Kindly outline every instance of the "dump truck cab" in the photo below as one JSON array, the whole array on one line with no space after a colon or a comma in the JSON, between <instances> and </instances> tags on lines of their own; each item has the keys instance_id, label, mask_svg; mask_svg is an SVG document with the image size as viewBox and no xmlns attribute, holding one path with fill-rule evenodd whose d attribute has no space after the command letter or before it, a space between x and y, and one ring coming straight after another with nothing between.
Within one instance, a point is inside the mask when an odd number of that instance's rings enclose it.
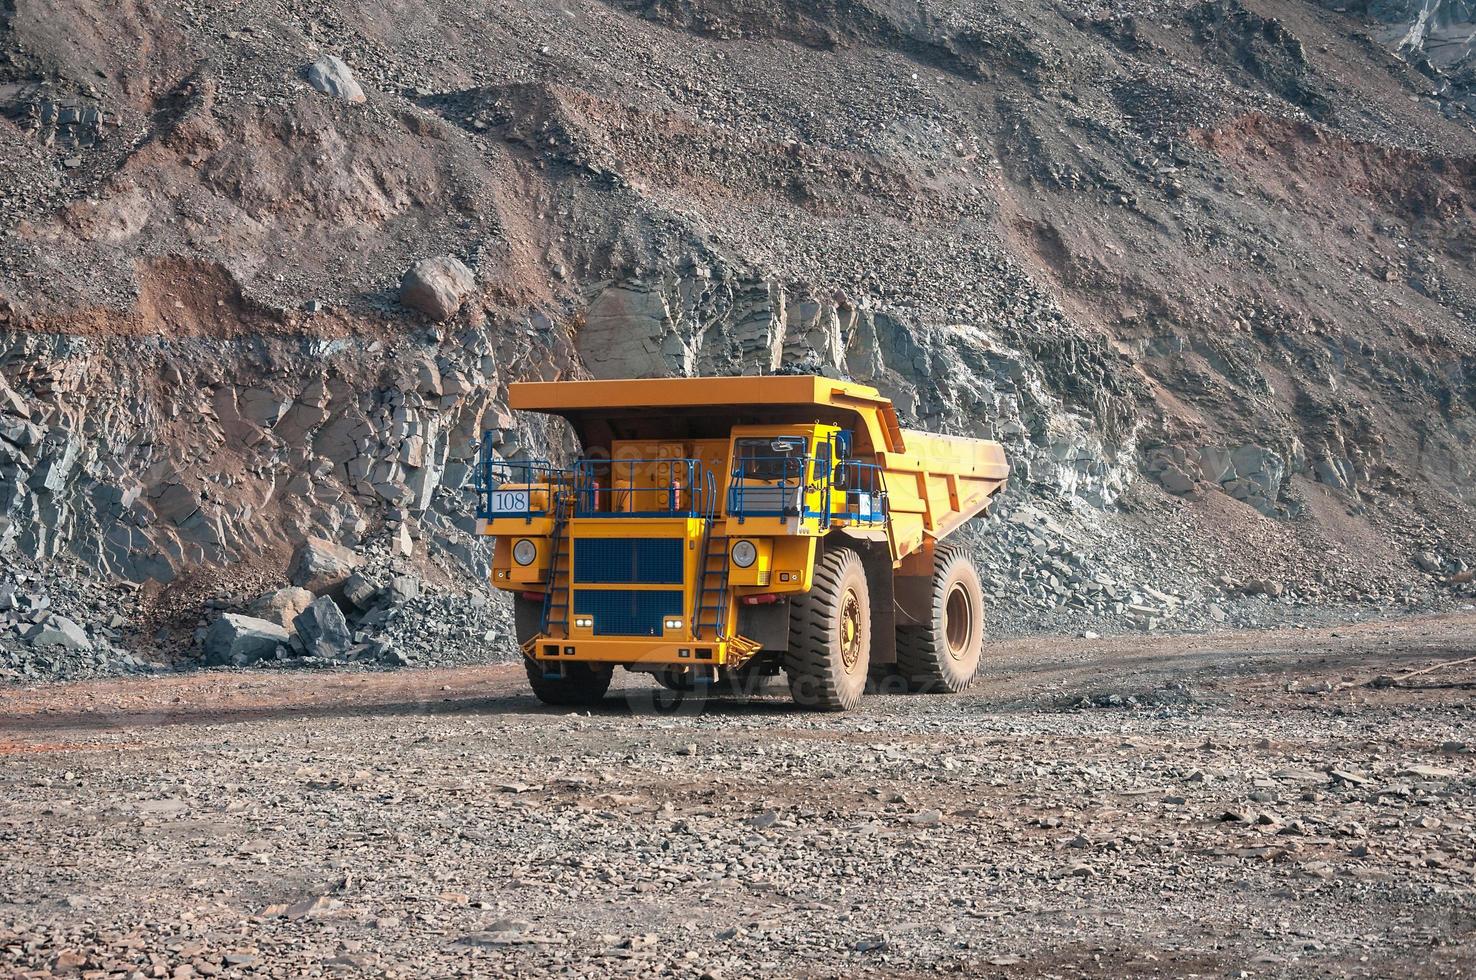
<instances>
[{"instance_id":1,"label":"dump truck cab","mask_svg":"<svg viewBox=\"0 0 1476 980\"><path fill-rule=\"evenodd\" d=\"M512 408L559 414L571 423L583 454L567 462L498 459L487 436L478 470L480 531L494 539L491 584L514 593L520 645L535 693L552 703L584 703L602 696L614 666L650 673L668 687L693 688L788 671L795 686L794 631L799 625L804 643L816 644L808 596L834 590L837 563L847 567L850 592L831 597L834 641L846 650L837 663L850 681L839 695L827 688L811 699L816 707L849 707L860 676L896 664L899 632L929 616L920 594L899 623L894 610L898 585L932 573L937 539L986 506L1008 472L996 443L915 434L928 459L910 456L889 402L866 387L812 376L513 384L508 391Z\"/></svg>"}]
</instances>

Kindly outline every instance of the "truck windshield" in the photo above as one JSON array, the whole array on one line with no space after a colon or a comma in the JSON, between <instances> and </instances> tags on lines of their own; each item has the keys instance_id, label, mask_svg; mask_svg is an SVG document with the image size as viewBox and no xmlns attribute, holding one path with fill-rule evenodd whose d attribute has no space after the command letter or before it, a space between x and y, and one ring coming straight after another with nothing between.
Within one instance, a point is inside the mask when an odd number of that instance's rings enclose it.
<instances>
[{"instance_id":1,"label":"truck windshield","mask_svg":"<svg viewBox=\"0 0 1476 980\"><path fill-rule=\"evenodd\" d=\"M797 480L803 477L807 442L802 436L779 436L758 438L739 438L735 444L734 475L753 480L776 481L784 479Z\"/></svg>"}]
</instances>

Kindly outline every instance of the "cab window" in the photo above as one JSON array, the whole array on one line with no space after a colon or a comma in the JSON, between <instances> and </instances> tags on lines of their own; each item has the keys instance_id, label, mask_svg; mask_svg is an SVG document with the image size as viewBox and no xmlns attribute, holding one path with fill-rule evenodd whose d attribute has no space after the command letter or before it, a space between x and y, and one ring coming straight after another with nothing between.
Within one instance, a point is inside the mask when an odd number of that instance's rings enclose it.
<instances>
[{"instance_id":1,"label":"cab window","mask_svg":"<svg viewBox=\"0 0 1476 980\"><path fill-rule=\"evenodd\" d=\"M806 446L806 439L796 436L739 438L735 442L734 475L753 480L776 481L783 479L796 479L802 477Z\"/></svg>"}]
</instances>

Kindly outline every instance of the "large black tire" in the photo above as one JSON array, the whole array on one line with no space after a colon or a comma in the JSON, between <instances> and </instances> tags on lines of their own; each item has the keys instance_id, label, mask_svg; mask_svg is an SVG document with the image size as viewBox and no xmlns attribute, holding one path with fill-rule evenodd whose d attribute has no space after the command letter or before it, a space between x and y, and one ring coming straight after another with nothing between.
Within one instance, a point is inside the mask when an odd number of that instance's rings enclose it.
<instances>
[{"instance_id":1,"label":"large black tire","mask_svg":"<svg viewBox=\"0 0 1476 980\"><path fill-rule=\"evenodd\" d=\"M978 570L967 554L960 550L940 549L935 556L931 595L930 622L925 625L897 626L897 669L914 691L956 693L967 688L977 673L982 655L984 631L983 592Z\"/></svg>"},{"instance_id":2,"label":"large black tire","mask_svg":"<svg viewBox=\"0 0 1476 980\"><path fill-rule=\"evenodd\" d=\"M798 705L816 710L839 711L854 707L864 692L870 663L871 613L866 574L860 556L851 549L839 548L827 551L816 566L811 591L793 598L790 603L790 647L783 661L792 698Z\"/></svg>"},{"instance_id":3,"label":"large black tire","mask_svg":"<svg viewBox=\"0 0 1476 980\"><path fill-rule=\"evenodd\" d=\"M533 661L525 658L525 667L530 685L536 697L545 704L560 706L587 706L597 704L603 700L612 680L613 667L606 665L572 662L560 664L552 661ZM560 669L564 670L561 677L546 676Z\"/></svg>"}]
</instances>

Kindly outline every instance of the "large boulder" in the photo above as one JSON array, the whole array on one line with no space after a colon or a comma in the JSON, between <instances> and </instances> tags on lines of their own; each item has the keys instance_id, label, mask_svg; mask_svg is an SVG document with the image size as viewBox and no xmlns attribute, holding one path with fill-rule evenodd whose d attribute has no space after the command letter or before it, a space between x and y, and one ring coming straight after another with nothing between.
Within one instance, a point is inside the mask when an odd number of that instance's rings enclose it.
<instances>
[{"instance_id":1,"label":"large boulder","mask_svg":"<svg viewBox=\"0 0 1476 980\"><path fill-rule=\"evenodd\" d=\"M33 626L25 635L33 647L59 647L67 650L80 651L89 651L93 649L93 644L82 627L71 620L60 616L51 616L44 623Z\"/></svg>"},{"instance_id":2,"label":"large boulder","mask_svg":"<svg viewBox=\"0 0 1476 980\"><path fill-rule=\"evenodd\" d=\"M357 82L349 66L336 56L326 55L304 68L304 75L309 85L321 93L355 103L362 103L367 100L362 88Z\"/></svg>"},{"instance_id":3,"label":"large boulder","mask_svg":"<svg viewBox=\"0 0 1476 980\"><path fill-rule=\"evenodd\" d=\"M290 628L294 619L315 600L315 595L307 589L295 586L291 586L259 595L248 607L248 612L251 616L278 624L284 628Z\"/></svg>"},{"instance_id":4,"label":"large boulder","mask_svg":"<svg viewBox=\"0 0 1476 980\"><path fill-rule=\"evenodd\" d=\"M436 321L443 321L454 317L475 287L475 277L471 270L453 256L443 256L418 261L403 275L399 299L403 306L421 312Z\"/></svg>"},{"instance_id":5,"label":"large boulder","mask_svg":"<svg viewBox=\"0 0 1476 980\"><path fill-rule=\"evenodd\" d=\"M309 590L318 595L338 589L361 563L360 557L350 550L325 539L310 536L299 546L294 554L288 570L288 578L293 585Z\"/></svg>"},{"instance_id":6,"label":"large boulder","mask_svg":"<svg viewBox=\"0 0 1476 980\"><path fill-rule=\"evenodd\" d=\"M353 635L341 610L331 597L323 596L316 600L294 619L294 627L308 655L330 659L345 659L353 644Z\"/></svg>"},{"instance_id":7,"label":"large boulder","mask_svg":"<svg viewBox=\"0 0 1476 980\"><path fill-rule=\"evenodd\" d=\"M347 579L343 589L344 597L355 607L360 610L367 610L372 607L380 591L380 586L372 580L357 572Z\"/></svg>"},{"instance_id":8,"label":"large boulder","mask_svg":"<svg viewBox=\"0 0 1476 980\"><path fill-rule=\"evenodd\" d=\"M272 622L238 614L225 614L210 627L204 641L204 664L211 666L244 666L274 654L277 646L289 644L290 636L286 629Z\"/></svg>"}]
</instances>

